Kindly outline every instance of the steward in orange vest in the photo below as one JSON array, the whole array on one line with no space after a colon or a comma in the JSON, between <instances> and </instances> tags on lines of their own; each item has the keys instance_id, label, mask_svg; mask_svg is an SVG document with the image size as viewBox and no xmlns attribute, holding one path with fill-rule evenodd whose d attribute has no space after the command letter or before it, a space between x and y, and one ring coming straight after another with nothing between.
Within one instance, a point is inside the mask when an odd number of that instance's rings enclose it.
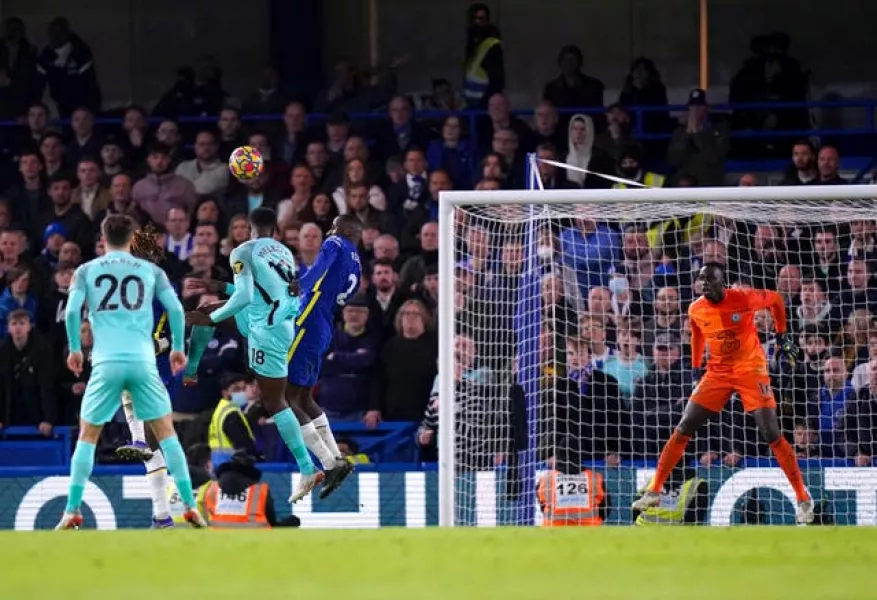
<instances>
[{"instance_id":1,"label":"steward in orange vest","mask_svg":"<svg viewBox=\"0 0 877 600\"><path fill-rule=\"evenodd\" d=\"M254 459L244 451L236 452L230 461L222 464L216 470L216 480L210 483L206 489L204 501L207 519L212 529L265 529L277 526L297 526L301 523L295 515L278 522L269 486L261 481L262 472L254 466Z\"/></svg>"},{"instance_id":2,"label":"steward in orange vest","mask_svg":"<svg viewBox=\"0 0 877 600\"><path fill-rule=\"evenodd\" d=\"M586 469L578 473L571 474L555 470L548 471L540 477L537 487L537 496L543 515L543 526L549 527L568 526L601 526L608 515L609 509L608 495L605 490L602 474Z\"/></svg>"}]
</instances>

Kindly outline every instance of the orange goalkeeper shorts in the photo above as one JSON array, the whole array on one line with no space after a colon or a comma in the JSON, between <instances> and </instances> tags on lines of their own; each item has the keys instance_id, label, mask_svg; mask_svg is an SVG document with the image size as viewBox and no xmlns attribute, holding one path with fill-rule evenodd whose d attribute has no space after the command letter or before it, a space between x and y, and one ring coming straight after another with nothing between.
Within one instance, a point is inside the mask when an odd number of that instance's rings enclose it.
<instances>
[{"instance_id":1,"label":"orange goalkeeper shorts","mask_svg":"<svg viewBox=\"0 0 877 600\"><path fill-rule=\"evenodd\" d=\"M718 374L707 372L692 393L691 401L709 410L717 413L722 411L733 393L737 393L740 397L745 411L750 412L763 408L776 408L776 403L771 386L770 377L764 374L754 372L737 374Z\"/></svg>"}]
</instances>

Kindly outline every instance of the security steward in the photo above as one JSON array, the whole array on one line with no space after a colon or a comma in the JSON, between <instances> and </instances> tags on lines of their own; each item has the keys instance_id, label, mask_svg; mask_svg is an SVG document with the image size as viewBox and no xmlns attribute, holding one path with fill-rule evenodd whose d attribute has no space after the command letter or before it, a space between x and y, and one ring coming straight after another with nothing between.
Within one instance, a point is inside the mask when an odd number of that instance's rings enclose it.
<instances>
[{"instance_id":1,"label":"security steward","mask_svg":"<svg viewBox=\"0 0 877 600\"><path fill-rule=\"evenodd\" d=\"M568 456L579 454L560 451L557 457L556 468L542 475L537 485L537 497L543 516L543 526L548 527L577 526L601 526L608 516L611 504L609 496L605 488L602 474L588 469L581 470L581 461L569 461Z\"/></svg>"},{"instance_id":2,"label":"security steward","mask_svg":"<svg viewBox=\"0 0 877 600\"><path fill-rule=\"evenodd\" d=\"M258 456L253 431L246 417L242 411L247 405L248 399L246 388L247 378L243 375L235 373L230 373L223 376L221 382L222 397L217 404L210 420L208 434L208 443L211 451L213 467L218 468L222 463L227 462L236 451L243 450L253 456Z\"/></svg>"},{"instance_id":3,"label":"security steward","mask_svg":"<svg viewBox=\"0 0 877 600\"><path fill-rule=\"evenodd\" d=\"M634 513L634 523L638 526L671 525L696 525L705 523L709 506L708 487L707 481L699 477L694 469L677 466L668 479L661 493L660 503L640 513ZM645 486L650 487L651 481Z\"/></svg>"},{"instance_id":4,"label":"security steward","mask_svg":"<svg viewBox=\"0 0 877 600\"><path fill-rule=\"evenodd\" d=\"M205 494L206 517L212 529L266 529L274 527L297 527L300 523L299 519L293 515L279 522L274 507L274 502L268 485L261 481L262 473L255 465L254 458L244 451L237 451L230 460L217 467L216 479L208 485Z\"/></svg>"}]
</instances>

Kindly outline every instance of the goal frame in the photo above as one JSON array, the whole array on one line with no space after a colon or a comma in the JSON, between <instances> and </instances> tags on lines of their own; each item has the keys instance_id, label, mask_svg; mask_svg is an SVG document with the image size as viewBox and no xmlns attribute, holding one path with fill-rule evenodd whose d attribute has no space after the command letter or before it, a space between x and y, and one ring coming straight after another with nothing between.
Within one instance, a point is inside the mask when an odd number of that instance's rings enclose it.
<instances>
[{"instance_id":1,"label":"goal frame","mask_svg":"<svg viewBox=\"0 0 877 600\"><path fill-rule=\"evenodd\" d=\"M438 367L440 407L438 412L439 496L439 526L452 528L455 524L455 416L453 410L449 410L455 397L453 352L455 329L454 307L455 285L455 208L469 206L524 205L545 206L612 202L623 204L687 202L702 204L707 212L711 203L775 201L801 201L822 202L877 198L877 185L814 185L808 186L669 188L584 189L547 190L443 191L439 193L439 301L438 306L439 362ZM528 159L528 167L535 171L532 154Z\"/></svg>"}]
</instances>

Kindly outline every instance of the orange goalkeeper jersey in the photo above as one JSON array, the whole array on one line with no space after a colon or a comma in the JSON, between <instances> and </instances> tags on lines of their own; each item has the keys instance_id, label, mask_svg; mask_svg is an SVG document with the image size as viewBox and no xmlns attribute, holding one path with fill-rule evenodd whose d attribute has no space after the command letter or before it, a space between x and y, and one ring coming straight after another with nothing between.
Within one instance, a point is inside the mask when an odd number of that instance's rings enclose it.
<instances>
[{"instance_id":1,"label":"orange goalkeeper jersey","mask_svg":"<svg viewBox=\"0 0 877 600\"><path fill-rule=\"evenodd\" d=\"M701 367L705 348L709 349L708 371L732 373L767 372L767 362L754 321L754 313L763 309L770 309L774 319L776 333L786 332L786 317L783 299L776 291L727 289L723 301L714 304L702 296L691 304L688 311L691 330L692 363L695 368Z\"/></svg>"}]
</instances>

